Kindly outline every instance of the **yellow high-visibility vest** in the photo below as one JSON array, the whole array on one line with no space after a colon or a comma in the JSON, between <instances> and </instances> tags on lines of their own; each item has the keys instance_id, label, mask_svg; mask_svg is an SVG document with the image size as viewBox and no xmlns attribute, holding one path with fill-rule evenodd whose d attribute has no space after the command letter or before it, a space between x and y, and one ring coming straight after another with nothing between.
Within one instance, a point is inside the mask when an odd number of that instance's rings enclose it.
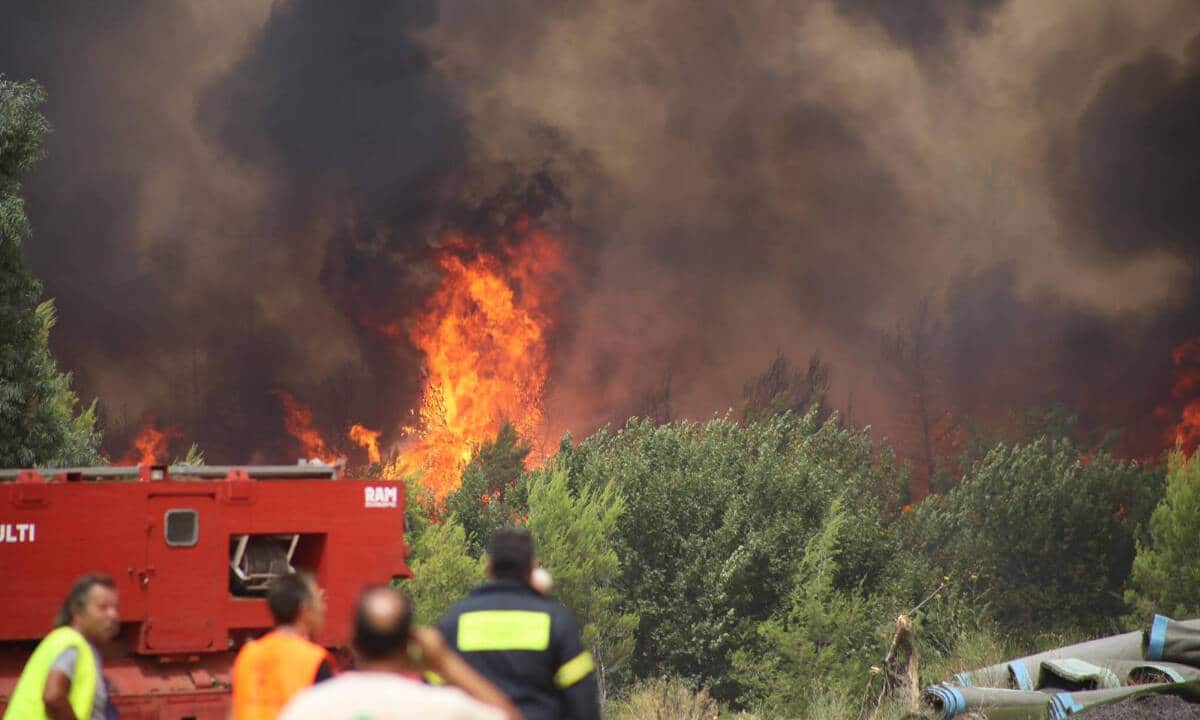
<instances>
[{"instance_id":1,"label":"yellow high-visibility vest","mask_svg":"<svg viewBox=\"0 0 1200 720\"><path fill-rule=\"evenodd\" d=\"M4 720L41 720L49 718L42 698L49 673L55 660L67 649L74 648L78 651L75 667L68 694L68 700L77 718L85 720L91 717L97 684L100 680L97 675L93 650L82 634L70 627L60 627L48 634L39 644L25 666L4 715Z\"/></svg>"}]
</instances>

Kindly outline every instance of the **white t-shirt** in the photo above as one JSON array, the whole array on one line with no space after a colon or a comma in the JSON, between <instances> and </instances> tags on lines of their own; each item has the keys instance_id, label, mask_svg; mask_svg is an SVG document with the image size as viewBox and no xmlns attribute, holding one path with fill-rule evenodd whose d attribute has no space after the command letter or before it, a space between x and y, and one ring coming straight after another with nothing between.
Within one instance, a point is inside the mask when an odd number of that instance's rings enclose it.
<instances>
[{"instance_id":1,"label":"white t-shirt","mask_svg":"<svg viewBox=\"0 0 1200 720\"><path fill-rule=\"evenodd\" d=\"M506 720L503 712L477 701L455 688L429 686L393 673L352 671L320 683L296 695L283 710L277 720L403 720L417 718L429 720Z\"/></svg>"}]
</instances>

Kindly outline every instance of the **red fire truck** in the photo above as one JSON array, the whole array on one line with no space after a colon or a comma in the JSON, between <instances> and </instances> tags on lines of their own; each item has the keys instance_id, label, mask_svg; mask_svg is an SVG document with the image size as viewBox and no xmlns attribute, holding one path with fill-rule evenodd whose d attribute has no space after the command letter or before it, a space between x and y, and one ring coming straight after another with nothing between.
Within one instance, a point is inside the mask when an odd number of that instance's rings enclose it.
<instances>
[{"instance_id":1,"label":"red fire truck","mask_svg":"<svg viewBox=\"0 0 1200 720\"><path fill-rule=\"evenodd\" d=\"M327 593L327 625L318 642L335 649L348 644L353 602L362 585L410 576L404 535L405 495L402 484L344 479L341 465L301 464L293 466L153 466L72 468L49 470L0 470L0 711L7 704L22 668L37 641L52 629L52 619L74 578L87 572L107 572L118 584L122 625L119 637L105 652L105 673L122 720L225 720L229 711L229 670L240 645L268 630L273 624L263 595L272 578L297 570L311 571Z\"/></svg>"}]
</instances>

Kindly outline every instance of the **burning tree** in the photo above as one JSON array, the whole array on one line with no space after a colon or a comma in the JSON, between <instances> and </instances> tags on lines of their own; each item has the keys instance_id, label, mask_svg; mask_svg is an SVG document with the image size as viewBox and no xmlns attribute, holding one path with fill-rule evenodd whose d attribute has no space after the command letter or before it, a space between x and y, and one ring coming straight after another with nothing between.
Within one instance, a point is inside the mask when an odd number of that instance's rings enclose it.
<instances>
[{"instance_id":1,"label":"burning tree","mask_svg":"<svg viewBox=\"0 0 1200 720\"><path fill-rule=\"evenodd\" d=\"M1180 406L1178 420L1172 424L1168 430L1168 444L1178 444L1187 455L1191 455L1200 444L1200 337L1183 344L1176 348L1172 354L1172 359L1175 369L1176 381L1172 391L1172 401Z\"/></svg>"},{"instance_id":2,"label":"burning tree","mask_svg":"<svg viewBox=\"0 0 1200 720\"><path fill-rule=\"evenodd\" d=\"M396 461L396 474L419 472L440 501L458 485L463 470L480 445L493 439L506 422L523 438L537 437L544 422L542 398L549 372L548 335L554 324L553 306L558 296L554 279L565 267L562 242L555 235L531 229L527 220L519 218L494 251L461 234L448 237L437 254L441 283L409 330L409 339L423 354L424 383L418 426L408 430L413 440Z\"/></svg>"},{"instance_id":3,"label":"burning tree","mask_svg":"<svg viewBox=\"0 0 1200 720\"><path fill-rule=\"evenodd\" d=\"M156 418L149 414L143 421L130 449L114 463L118 465L127 465L138 464L145 465L167 463L169 456L169 445L171 441L181 439L182 435L178 430L171 428L159 429Z\"/></svg>"}]
</instances>

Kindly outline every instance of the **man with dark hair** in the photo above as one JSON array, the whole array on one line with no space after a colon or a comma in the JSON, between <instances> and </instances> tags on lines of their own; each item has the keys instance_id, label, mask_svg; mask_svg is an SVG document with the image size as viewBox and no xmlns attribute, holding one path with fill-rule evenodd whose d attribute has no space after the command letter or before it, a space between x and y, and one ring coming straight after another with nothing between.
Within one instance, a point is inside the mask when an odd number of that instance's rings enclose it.
<instances>
[{"instance_id":1,"label":"man with dark hair","mask_svg":"<svg viewBox=\"0 0 1200 720\"><path fill-rule=\"evenodd\" d=\"M353 646L357 669L299 694L283 709L280 720L399 720L403 718L421 718L429 720L522 720L514 705L498 690L475 672L451 650L438 632L429 628L413 628L411 603L403 594L387 586L368 588L360 597L355 614ZM428 687L414 678L423 669L435 671L457 688ZM420 662L411 659L410 646L420 654Z\"/></svg>"},{"instance_id":2,"label":"man with dark hair","mask_svg":"<svg viewBox=\"0 0 1200 720\"><path fill-rule=\"evenodd\" d=\"M114 582L108 575L90 574L78 578L71 587L56 617L57 628L42 640L25 666L4 715L5 720L104 720L110 715L111 707L103 675L101 655L96 646L112 640L119 630L118 593Z\"/></svg>"},{"instance_id":3,"label":"man with dark hair","mask_svg":"<svg viewBox=\"0 0 1200 720\"><path fill-rule=\"evenodd\" d=\"M306 573L292 573L278 577L268 589L267 602L275 623L273 631L245 645L238 654L232 670L232 720L274 720L290 698L305 688L332 676L334 663L326 649L311 640L323 630L325 613L324 591L318 587L313 577Z\"/></svg>"},{"instance_id":4,"label":"man with dark hair","mask_svg":"<svg viewBox=\"0 0 1200 720\"><path fill-rule=\"evenodd\" d=\"M517 705L527 720L599 720L600 714L592 656L583 648L578 626L567 608L546 598L534 589L536 564L533 540L527 530L511 528L498 531L488 547L490 581L479 587L447 613L440 623L441 632L475 670L500 688Z\"/></svg>"}]
</instances>

